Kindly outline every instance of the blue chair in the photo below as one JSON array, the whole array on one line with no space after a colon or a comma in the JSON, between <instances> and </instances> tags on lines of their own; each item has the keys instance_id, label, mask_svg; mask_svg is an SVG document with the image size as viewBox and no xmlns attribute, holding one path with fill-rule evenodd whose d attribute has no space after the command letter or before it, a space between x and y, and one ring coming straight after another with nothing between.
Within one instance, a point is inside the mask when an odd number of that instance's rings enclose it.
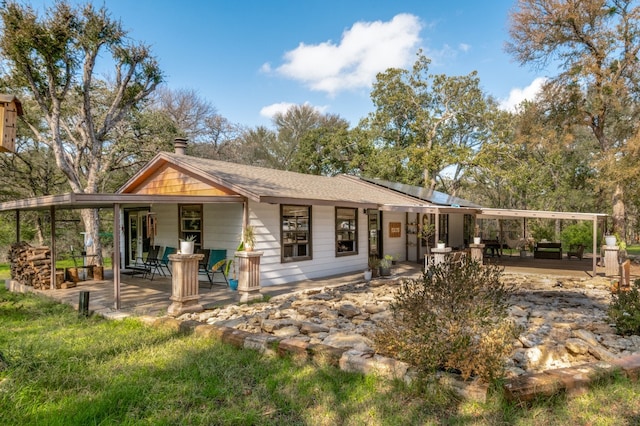
<instances>
[{"instance_id":1,"label":"blue chair","mask_svg":"<svg viewBox=\"0 0 640 426\"><path fill-rule=\"evenodd\" d=\"M221 273L227 286L229 285L226 271L225 271L227 263L227 249L209 249L209 258L207 263L206 272L211 285L210 288L213 288L215 273Z\"/></svg>"}]
</instances>

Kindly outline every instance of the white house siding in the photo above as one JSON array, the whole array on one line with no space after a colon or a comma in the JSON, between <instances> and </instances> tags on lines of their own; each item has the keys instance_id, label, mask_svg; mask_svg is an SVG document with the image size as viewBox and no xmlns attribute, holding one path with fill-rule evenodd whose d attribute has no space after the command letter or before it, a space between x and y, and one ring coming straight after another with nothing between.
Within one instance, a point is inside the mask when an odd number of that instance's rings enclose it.
<instances>
[{"instance_id":1,"label":"white house siding","mask_svg":"<svg viewBox=\"0 0 640 426\"><path fill-rule=\"evenodd\" d=\"M382 227L383 249L384 253L381 255L389 255L393 256L394 260L402 261L406 261L406 213L402 212L390 212L384 211L382 217ZM389 226L390 222L399 222L400 224L401 233L400 237L392 238L389 235L390 231Z\"/></svg>"},{"instance_id":2,"label":"white house siding","mask_svg":"<svg viewBox=\"0 0 640 426\"><path fill-rule=\"evenodd\" d=\"M230 258L239 245L241 239L243 215L243 207L241 203L232 203L228 204L203 204L203 248L214 249L227 249L227 258Z\"/></svg>"},{"instance_id":3,"label":"white house siding","mask_svg":"<svg viewBox=\"0 0 640 426\"><path fill-rule=\"evenodd\" d=\"M157 204L152 206L151 211L152 212L156 213L157 223L157 234L154 239L154 242L156 246L179 248L178 226L179 222L178 215L178 208L176 204Z\"/></svg>"},{"instance_id":4,"label":"white house siding","mask_svg":"<svg viewBox=\"0 0 640 426\"><path fill-rule=\"evenodd\" d=\"M309 279L365 270L367 263L367 217L362 213L362 209L358 209L358 255L336 257L335 249L335 206L312 206L312 249L312 259L300 261L281 263L281 236L280 205L273 205L250 202L250 224L254 226L256 237L256 245L255 249L264 253L261 259L261 284L265 286L289 283Z\"/></svg>"}]
</instances>

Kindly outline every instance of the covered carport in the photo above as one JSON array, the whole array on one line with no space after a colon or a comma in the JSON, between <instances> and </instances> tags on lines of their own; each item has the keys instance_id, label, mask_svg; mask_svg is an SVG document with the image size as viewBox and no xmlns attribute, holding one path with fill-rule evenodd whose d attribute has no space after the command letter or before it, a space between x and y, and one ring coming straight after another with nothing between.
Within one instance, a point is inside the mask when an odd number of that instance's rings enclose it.
<instances>
[{"instance_id":1,"label":"covered carport","mask_svg":"<svg viewBox=\"0 0 640 426\"><path fill-rule=\"evenodd\" d=\"M68 193L59 195L43 196L0 203L0 212L15 211L15 224L16 242L20 242L20 212L30 210L48 210L51 218L50 239L51 261L51 277L50 288L55 290L56 264L57 253L56 244L56 211L63 209L113 209L113 224L114 252L113 261L114 309L119 310L121 302L120 288L121 284L121 233L122 229L121 218L121 210L124 206L135 207L149 206L153 204L205 203L243 203L246 212L246 199L238 195L219 196L167 195L137 194L105 194Z\"/></svg>"},{"instance_id":2,"label":"covered carport","mask_svg":"<svg viewBox=\"0 0 640 426\"><path fill-rule=\"evenodd\" d=\"M495 219L499 220L506 219L521 219L525 221L529 219L572 220L588 221L592 222L593 229L592 248L593 257L592 262L592 268L593 276L597 275L597 258L598 248L597 243L599 222L606 219L609 215L598 213L562 212L531 210L497 209L490 208L480 208L476 219Z\"/></svg>"}]
</instances>

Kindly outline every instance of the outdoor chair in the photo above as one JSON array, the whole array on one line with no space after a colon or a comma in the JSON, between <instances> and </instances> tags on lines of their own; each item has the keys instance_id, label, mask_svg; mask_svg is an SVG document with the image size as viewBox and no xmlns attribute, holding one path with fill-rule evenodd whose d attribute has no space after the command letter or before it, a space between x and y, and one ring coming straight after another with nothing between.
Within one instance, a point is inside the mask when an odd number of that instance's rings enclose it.
<instances>
[{"instance_id":1,"label":"outdoor chair","mask_svg":"<svg viewBox=\"0 0 640 426\"><path fill-rule=\"evenodd\" d=\"M166 247L162 257L160 261L160 270L162 270L162 268L166 268L169 273L169 275L172 275L170 261L168 257L169 255L177 253L176 252L176 248L174 247Z\"/></svg>"},{"instance_id":2,"label":"outdoor chair","mask_svg":"<svg viewBox=\"0 0 640 426\"><path fill-rule=\"evenodd\" d=\"M210 253L210 249L199 248L196 250L196 254L202 254L204 255L203 259L199 261L199 269L198 273L207 273Z\"/></svg>"},{"instance_id":3,"label":"outdoor chair","mask_svg":"<svg viewBox=\"0 0 640 426\"><path fill-rule=\"evenodd\" d=\"M146 259L144 261L144 266L147 270L146 274L151 274L150 280L152 280L157 272L165 276L164 272L162 270L161 258L160 255L162 251L162 247L158 246L150 246Z\"/></svg>"},{"instance_id":4,"label":"outdoor chair","mask_svg":"<svg viewBox=\"0 0 640 426\"><path fill-rule=\"evenodd\" d=\"M227 249L209 249L209 257L206 270L207 276L210 282L210 288L213 288L214 280L216 273L221 273L227 286L229 286L228 278L225 270L227 262L226 263Z\"/></svg>"},{"instance_id":5,"label":"outdoor chair","mask_svg":"<svg viewBox=\"0 0 640 426\"><path fill-rule=\"evenodd\" d=\"M567 259L569 260L573 257L575 257L580 260L582 260L584 251L584 245L579 245L577 246L570 246L570 248L568 252L567 253Z\"/></svg>"}]
</instances>

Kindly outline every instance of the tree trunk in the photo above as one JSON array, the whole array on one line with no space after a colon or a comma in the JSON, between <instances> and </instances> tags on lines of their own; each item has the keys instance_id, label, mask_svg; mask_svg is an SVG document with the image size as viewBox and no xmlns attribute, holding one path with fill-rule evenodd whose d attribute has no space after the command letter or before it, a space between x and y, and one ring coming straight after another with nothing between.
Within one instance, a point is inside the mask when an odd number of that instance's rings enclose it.
<instances>
[{"instance_id":1,"label":"tree trunk","mask_svg":"<svg viewBox=\"0 0 640 426\"><path fill-rule=\"evenodd\" d=\"M625 207L624 202L624 190L621 184L617 182L614 192L612 200L612 210L613 232L618 234L622 240L626 241Z\"/></svg>"},{"instance_id":2,"label":"tree trunk","mask_svg":"<svg viewBox=\"0 0 640 426\"><path fill-rule=\"evenodd\" d=\"M99 236L100 224L100 218L97 209L81 209L81 216L86 234L85 240L87 244L86 250L88 255L96 255L94 264L98 266L103 266L102 248Z\"/></svg>"},{"instance_id":3,"label":"tree trunk","mask_svg":"<svg viewBox=\"0 0 640 426\"><path fill-rule=\"evenodd\" d=\"M38 243L39 246L43 246L45 241L44 237L44 233L42 227L42 219L41 214L37 211L35 221L36 239Z\"/></svg>"}]
</instances>

